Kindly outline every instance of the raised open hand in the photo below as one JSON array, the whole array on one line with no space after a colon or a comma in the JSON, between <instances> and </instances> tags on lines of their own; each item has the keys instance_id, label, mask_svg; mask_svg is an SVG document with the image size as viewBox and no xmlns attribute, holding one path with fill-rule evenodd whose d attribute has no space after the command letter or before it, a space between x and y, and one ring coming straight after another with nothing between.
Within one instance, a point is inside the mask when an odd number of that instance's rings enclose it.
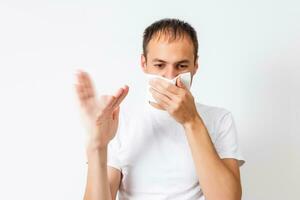
<instances>
[{"instance_id":1,"label":"raised open hand","mask_svg":"<svg viewBox=\"0 0 300 200\"><path fill-rule=\"evenodd\" d=\"M97 98L92 81L90 77L87 73L83 71L79 71L77 75L77 84L75 84L76 90L80 105L80 110L88 132L87 148L101 148L106 147L111 139L115 136L118 126L120 104L127 95L130 88L126 85L118 90L114 95L102 95Z\"/></svg>"}]
</instances>

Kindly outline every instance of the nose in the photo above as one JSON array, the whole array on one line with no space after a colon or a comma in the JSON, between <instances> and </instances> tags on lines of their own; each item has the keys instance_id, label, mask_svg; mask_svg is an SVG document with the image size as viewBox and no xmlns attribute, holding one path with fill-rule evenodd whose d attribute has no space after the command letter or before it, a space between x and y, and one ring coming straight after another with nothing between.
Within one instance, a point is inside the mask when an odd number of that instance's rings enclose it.
<instances>
[{"instance_id":1,"label":"nose","mask_svg":"<svg viewBox=\"0 0 300 200\"><path fill-rule=\"evenodd\" d=\"M173 79L174 78L178 75L178 71L172 67L168 67L170 68L166 68L166 70L164 71L162 76L165 78L169 79Z\"/></svg>"}]
</instances>

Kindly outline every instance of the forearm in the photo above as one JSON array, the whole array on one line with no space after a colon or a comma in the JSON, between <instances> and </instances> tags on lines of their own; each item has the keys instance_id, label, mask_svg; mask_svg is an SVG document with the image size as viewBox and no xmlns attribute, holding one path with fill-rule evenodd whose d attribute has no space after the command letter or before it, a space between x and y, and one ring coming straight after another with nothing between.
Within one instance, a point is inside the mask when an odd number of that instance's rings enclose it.
<instances>
[{"instance_id":1,"label":"forearm","mask_svg":"<svg viewBox=\"0 0 300 200\"><path fill-rule=\"evenodd\" d=\"M226 166L222 161L218 155L215 149L208 132L203 122L199 116L194 122L184 126L188 142L190 146L198 177L199 177L199 182L205 196L209 200L241 200L241 186L239 181L234 175Z\"/></svg>"},{"instance_id":2,"label":"forearm","mask_svg":"<svg viewBox=\"0 0 300 200\"><path fill-rule=\"evenodd\" d=\"M112 200L110 188L108 180L107 167L107 148L102 148L104 149L92 149L87 150L88 162L88 166L87 183L84 198L84 200Z\"/></svg>"}]
</instances>

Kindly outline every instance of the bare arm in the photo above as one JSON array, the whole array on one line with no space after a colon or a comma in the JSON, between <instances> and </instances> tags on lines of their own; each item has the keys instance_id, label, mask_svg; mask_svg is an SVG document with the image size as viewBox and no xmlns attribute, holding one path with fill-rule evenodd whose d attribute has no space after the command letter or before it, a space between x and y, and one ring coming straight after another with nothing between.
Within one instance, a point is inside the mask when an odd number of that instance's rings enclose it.
<instances>
[{"instance_id":1,"label":"bare arm","mask_svg":"<svg viewBox=\"0 0 300 200\"><path fill-rule=\"evenodd\" d=\"M90 200L95 199L99 200L103 199L108 200L115 200L117 194L121 179L121 172L114 168L107 166L107 148L97 150L89 150L87 154L88 154L88 169L87 182L84 196L84 200Z\"/></svg>"},{"instance_id":2,"label":"bare arm","mask_svg":"<svg viewBox=\"0 0 300 200\"><path fill-rule=\"evenodd\" d=\"M119 189L121 180L122 179L122 175L120 171L119 170L112 167L107 167L108 171L108 178L110 186L112 197L113 200L117 199L116 198L117 193Z\"/></svg>"},{"instance_id":3,"label":"bare arm","mask_svg":"<svg viewBox=\"0 0 300 200\"><path fill-rule=\"evenodd\" d=\"M87 182L84 196L84 200L111 200L115 199L121 177L121 173L115 169L107 167L107 149L109 141L113 139L116 133L118 127L120 104L126 96L129 90L128 86L119 89L113 96L103 95L98 99L94 96L96 96L91 79L87 73L80 71L78 75L78 84L76 84L76 88L79 99L82 116L86 124L85 123L88 133L87 147L88 169Z\"/></svg>"},{"instance_id":4,"label":"bare arm","mask_svg":"<svg viewBox=\"0 0 300 200\"><path fill-rule=\"evenodd\" d=\"M199 179L200 184L204 194L206 198L211 200L215 199L232 200L241 200L242 190L240 180L240 176L238 164L235 159L220 159L216 151L210 138L207 130L205 126L200 117L197 117L195 121L184 126L186 133L187 138L189 143Z\"/></svg>"},{"instance_id":5,"label":"bare arm","mask_svg":"<svg viewBox=\"0 0 300 200\"><path fill-rule=\"evenodd\" d=\"M112 196L109 184L108 176L107 163L107 148L103 148L105 149L97 149L89 150L87 154L88 154L88 168L87 181L85 193L84 198L84 200L112 200Z\"/></svg>"}]
</instances>

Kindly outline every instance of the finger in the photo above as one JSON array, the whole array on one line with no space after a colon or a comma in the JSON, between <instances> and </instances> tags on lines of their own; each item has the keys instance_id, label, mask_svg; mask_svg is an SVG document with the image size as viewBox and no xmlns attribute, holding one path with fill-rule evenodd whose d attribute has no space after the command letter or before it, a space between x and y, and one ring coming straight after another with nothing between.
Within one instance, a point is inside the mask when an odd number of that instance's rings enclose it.
<instances>
[{"instance_id":1,"label":"finger","mask_svg":"<svg viewBox=\"0 0 300 200\"><path fill-rule=\"evenodd\" d=\"M84 92L87 98L89 97L93 97L94 96L94 92L92 86L92 84L89 76L85 71L84 73L83 71L79 73L79 79L81 83L84 88Z\"/></svg>"},{"instance_id":2,"label":"finger","mask_svg":"<svg viewBox=\"0 0 300 200\"><path fill-rule=\"evenodd\" d=\"M160 105L165 109L167 109L169 105L170 105L172 101L166 96L160 93L154 89L152 88L150 88L150 92L151 92L153 97L158 103Z\"/></svg>"},{"instance_id":3,"label":"finger","mask_svg":"<svg viewBox=\"0 0 300 200\"><path fill-rule=\"evenodd\" d=\"M84 77L83 71L79 71L77 75L78 83L80 87L80 89L83 94L84 98L88 98L90 94L88 93L88 89L87 89Z\"/></svg>"},{"instance_id":4,"label":"finger","mask_svg":"<svg viewBox=\"0 0 300 200\"><path fill-rule=\"evenodd\" d=\"M162 88L170 92L171 93L176 95L180 93L179 92L178 87L177 87L173 84L166 81L165 81L158 79L159 86L160 84Z\"/></svg>"},{"instance_id":5,"label":"finger","mask_svg":"<svg viewBox=\"0 0 300 200\"><path fill-rule=\"evenodd\" d=\"M116 106L114 105L117 105L118 100L120 99L124 91L124 88L119 88L116 93L112 96L109 96L109 98L105 107L105 111L107 109L114 110Z\"/></svg>"},{"instance_id":6,"label":"finger","mask_svg":"<svg viewBox=\"0 0 300 200\"><path fill-rule=\"evenodd\" d=\"M85 102L86 96L85 98L85 93L84 93L81 85L75 84L76 91L78 99L79 99L80 105L83 105Z\"/></svg>"},{"instance_id":7,"label":"finger","mask_svg":"<svg viewBox=\"0 0 300 200\"><path fill-rule=\"evenodd\" d=\"M150 87L149 90L152 94L153 95L155 95L159 98L165 101L165 102L169 102L173 100L168 96L160 91L159 91L154 88Z\"/></svg>"},{"instance_id":8,"label":"finger","mask_svg":"<svg viewBox=\"0 0 300 200\"><path fill-rule=\"evenodd\" d=\"M94 95L94 90L92 81L88 73L87 72L83 72L82 76L83 74L84 85L87 90L88 96L90 97L94 97L95 93Z\"/></svg>"},{"instance_id":9,"label":"finger","mask_svg":"<svg viewBox=\"0 0 300 200\"><path fill-rule=\"evenodd\" d=\"M121 89L123 89L123 93L118 97L117 98L117 99L114 105L112 106L113 108L114 109L119 106L124 99L127 95L129 91L129 88L126 84L124 88Z\"/></svg>"},{"instance_id":10,"label":"finger","mask_svg":"<svg viewBox=\"0 0 300 200\"><path fill-rule=\"evenodd\" d=\"M109 97L108 102L106 106L107 109L112 109L115 104L120 96L121 96L123 92L123 88L119 88L115 94L114 95Z\"/></svg>"},{"instance_id":11,"label":"finger","mask_svg":"<svg viewBox=\"0 0 300 200\"><path fill-rule=\"evenodd\" d=\"M116 108L121 102L125 97L127 94L129 89L128 86L125 86L125 88L122 88L118 89L116 93L112 96L102 95L100 98L101 101L104 101L104 103L102 107L101 105L102 111L107 112L107 111L111 112L115 110Z\"/></svg>"},{"instance_id":12,"label":"finger","mask_svg":"<svg viewBox=\"0 0 300 200\"><path fill-rule=\"evenodd\" d=\"M166 81L159 79L155 79L151 81L150 80L150 85L151 85L156 89L162 93L166 94L171 98L175 95L181 94L180 93L179 88L172 84Z\"/></svg>"},{"instance_id":13,"label":"finger","mask_svg":"<svg viewBox=\"0 0 300 200\"><path fill-rule=\"evenodd\" d=\"M158 92L164 95L170 99L171 100L178 98L176 97L178 96L170 92L164 88L157 84L155 87L153 87L151 88Z\"/></svg>"}]
</instances>

